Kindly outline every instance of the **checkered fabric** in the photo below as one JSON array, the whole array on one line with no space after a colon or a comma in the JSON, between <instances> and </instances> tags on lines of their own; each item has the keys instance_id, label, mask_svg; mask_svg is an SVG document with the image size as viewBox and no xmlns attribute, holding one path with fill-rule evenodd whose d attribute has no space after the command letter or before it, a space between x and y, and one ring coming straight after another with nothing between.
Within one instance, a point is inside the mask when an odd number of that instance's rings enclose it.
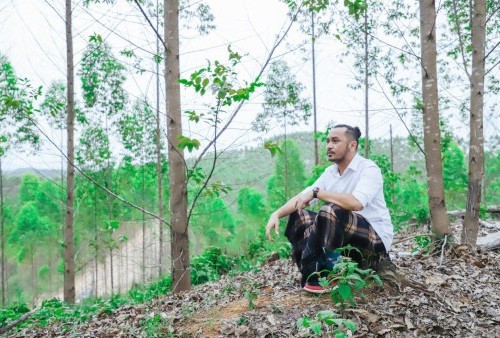
<instances>
[{"instance_id":1,"label":"checkered fabric","mask_svg":"<svg viewBox=\"0 0 500 338\"><path fill-rule=\"evenodd\" d=\"M361 265L363 260L375 260L387 255L385 247L381 239L366 219L360 215L343 209L332 203L324 204L318 213L303 209L299 212L292 213L289 217L285 233L292 245L292 252L294 260L297 264L302 274L302 285L312 273L324 270L325 249L331 251L349 244L361 251L362 255L354 251L350 252L351 257Z\"/></svg>"}]
</instances>

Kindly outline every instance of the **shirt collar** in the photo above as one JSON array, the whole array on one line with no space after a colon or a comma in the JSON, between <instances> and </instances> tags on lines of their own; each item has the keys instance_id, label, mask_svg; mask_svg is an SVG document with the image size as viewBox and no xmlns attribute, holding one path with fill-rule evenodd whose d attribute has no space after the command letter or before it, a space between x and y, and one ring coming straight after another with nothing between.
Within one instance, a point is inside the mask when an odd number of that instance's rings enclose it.
<instances>
[{"instance_id":1,"label":"shirt collar","mask_svg":"<svg viewBox=\"0 0 500 338\"><path fill-rule=\"evenodd\" d=\"M361 156L357 153L356 154L353 158L348 166L344 172L344 173L349 170L356 171L358 168L361 160ZM332 174L336 176L340 176L337 164L335 164L331 166L331 170Z\"/></svg>"},{"instance_id":2,"label":"shirt collar","mask_svg":"<svg viewBox=\"0 0 500 338\"><path fill-rule=\"evenodd\" d=\"M358 168L359 164L361 160L361 157L357 152L356 155L355 155L346 169L350 169L354 171L356 171Z\"/></svg>"}]
</instances>

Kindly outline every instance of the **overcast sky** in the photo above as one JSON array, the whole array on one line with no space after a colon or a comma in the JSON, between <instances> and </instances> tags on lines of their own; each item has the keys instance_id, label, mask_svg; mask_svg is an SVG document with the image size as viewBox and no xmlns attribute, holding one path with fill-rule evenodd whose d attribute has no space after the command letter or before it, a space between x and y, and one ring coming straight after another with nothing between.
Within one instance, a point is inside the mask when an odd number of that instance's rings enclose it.
<instances>
[{"instance_id":1,"label":"overcast sky","mask_svg":"<svg viewBox=\"0 0 500 338\"><path fill-rule=\"evenodd\" d=\"M233 49L246 56L239 70L243 79L253 80L277 37L288 23L285 5L277 1L265 0L220 0L208 1L215 16L216 29L207 36L201 36L194 29L181 28L181 76L187 77L192 71L206 65L206 60L223 59L227 57L227 45L231 44ZM64 12L63 1L47 0L0 0L0 52L6 55L12 62L18 75L29 78L34 85L42 85L45 89L53 80L65 80L65 58ZM82 7L82 1L75 1L74 18L75 69L78 70L80 58L90 35L98 33L111 45L116 56L122 49L133 49L144 57L142 64L145 68L154 69L150 54L155 52L155 37L136 6L121 0L117 5L93 5L89 8ZM364 130L364 100L362 91L356 92L346 87L353 77L353 71L347 64L341 64L338 60L340 45L333 37L322 37L316 42L318 128L322 129L330 121L354 124ZM275 55L284 54L294 73L307 89L306 95L312 97L312 76L309 46L305 46L306 53L296 50L290 53L290 48L308 37L294 29L287 40L277 51ZM236 144L257 144L256 138L273 136L248 132L251 122L260 109L263 98L258 92L244 108L222 142L227 146L240 136ZM387 137L391 123L395 135L407 136L404 127L390 108L384 98L373 95L371 99L372 116L370 122L370 137ZM45 142L46 146L34 157L12 152L4 162L5 170L23 167L50 168L59 168L60 158L58 151ZM154 103L155 83L154 73L148 71L141 75L129 72L126 86L130 102L139 97L149 96ZM182 99L183 109L206 109L204 101L184 90ZM185 123L186 133L191 132L203 142L209 131L198 126ZM60 143L60 133L45 129L56 144ZM312 130L312 121L307 125L289 129L297 131ZM273 134L282 132L279 128L275 128Z\"/></svg>"}]
</instances>

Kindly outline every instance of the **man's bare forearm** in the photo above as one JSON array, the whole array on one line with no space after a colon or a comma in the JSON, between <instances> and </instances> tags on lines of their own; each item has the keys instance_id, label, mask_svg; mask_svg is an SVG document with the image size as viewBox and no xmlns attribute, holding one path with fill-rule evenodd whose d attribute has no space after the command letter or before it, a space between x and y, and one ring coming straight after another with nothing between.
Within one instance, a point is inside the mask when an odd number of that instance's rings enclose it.
<instances>
[{"instance_id":1,"label":"man's bare forearm","mask_svg":"<svg viewBox=\"0 0 500 338\"><path fill-rule=\"evenodd\" d=\"M336 193L320 190L318 193L318 197L319 199L328 203L333 203L339 206L340 208L351 211L359 211L363 209L363 207L359 201L351 194L340 193Z\"/></svg>"},{"instance_id":2,"label":"man's bare forearm","mask_svg":"<svg viewBox=\"0 0 500 338\"><path fill-rule=\"evenodd\" d=\"M353 211L359 211L363 209L363 207L359 201L351 194L336 193L320 190L318 193L317 198L325 202L333 203L346 210ZM297 210L299 206L298 203L302 206L302 202L309 202L312 198L312 191L302 196L301 194L296 195L287 202L282 206L275 211L274 214L281 218L289 215L293 212Z\"/></svg>"},{"instance_id":3,"label":"man's bare forearm","mask_svg":"<svg viewBox=\"0 0 500 338\"><path fill-rule=\"evenodd\" d=\"M275 211L274 214L275 214L280 218L287 216L294 212L296 209L297 211L297 206L296 206L299 195L297 195L293 197L287 202Z\"/></svg>"}]
</instances>

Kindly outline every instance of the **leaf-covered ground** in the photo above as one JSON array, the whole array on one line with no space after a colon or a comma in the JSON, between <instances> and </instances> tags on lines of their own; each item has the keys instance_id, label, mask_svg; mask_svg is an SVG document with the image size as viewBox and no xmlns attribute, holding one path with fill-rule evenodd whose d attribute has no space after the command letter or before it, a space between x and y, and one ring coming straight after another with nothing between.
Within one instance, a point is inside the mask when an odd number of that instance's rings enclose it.
<instances>
[{"instance_id":1,"label":"leaf-covered ground","mask_svg":"<svg viewBox=\"0 0 500 338\"><path fill-rule=\"evenodd\" d=\"M56 322L44 328L28 329L21 332L10 332L11 336L26 337L149 337L154 336L207 337L230 336L253 337L294 337L308 335L297 330L295 323L298 318L305 316L313 317L318 311L329 309L337 310L328 295L317 296L307 294L299 288L299 275L293 263L288 260L275 260L254 271L234 277L225 276L218 281L197 286L192 291L179 295L169 295L146 304L122 307L111 314L102 314L90 319L87 323L62 326ZM445 252L441 266L441 253L429 254L410 254L416 241L408 240L395 245L391 255L401 277L389 279L383 288L374 286L366 290L364 299L359 299L357 306L346 312L346 318L352 320L356 325L355 337L401 337L414 336L437 337L500 337L500 254L498 250L471 255L455 246ZM399 239L406 237L398 234Z\"/></svg>"}]
</instances>

